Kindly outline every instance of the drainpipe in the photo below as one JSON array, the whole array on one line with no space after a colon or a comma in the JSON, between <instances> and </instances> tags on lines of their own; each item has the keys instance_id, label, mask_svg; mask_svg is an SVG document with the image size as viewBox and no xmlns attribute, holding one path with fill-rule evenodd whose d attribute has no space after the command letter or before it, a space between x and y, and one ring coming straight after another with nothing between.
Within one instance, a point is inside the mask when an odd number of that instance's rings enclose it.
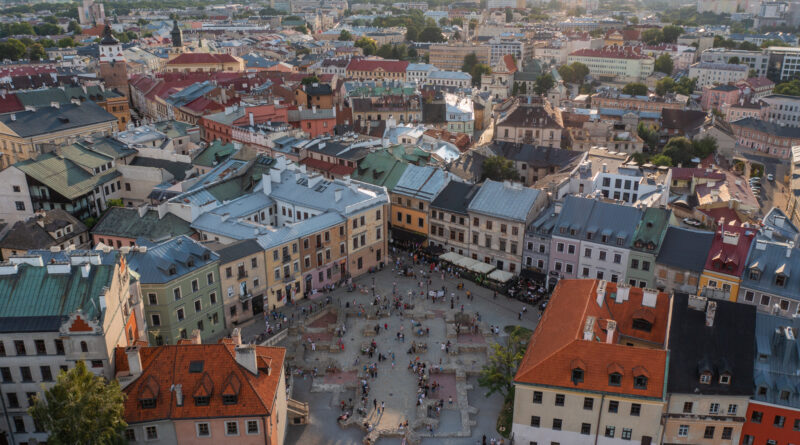
<instances>
[{"instance_id":1,"label":"drainpipe","mask_svg":"<svg viewBox=\"0 0 800 445\"><path fill-rule=\"evenodd\" d=\"M599 410L597 422L597 427L595 436L594 445L598 444L600 428L600 422L601 420L604 407L603 404L605 396L605 394L604 393L601 397L600 409Z\"/></svg>"}]
</instances>

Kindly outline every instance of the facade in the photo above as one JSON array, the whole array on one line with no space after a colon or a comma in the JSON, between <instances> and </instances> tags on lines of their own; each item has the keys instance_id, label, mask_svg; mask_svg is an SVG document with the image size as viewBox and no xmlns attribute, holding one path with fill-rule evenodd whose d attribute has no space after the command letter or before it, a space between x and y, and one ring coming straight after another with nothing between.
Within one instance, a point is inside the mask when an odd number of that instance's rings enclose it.
<instances>
[{"instance_id":1,"label":"facade","mask_svg":"<svg viewBox=\"0 0 800 445\"><path fill-rule=\"evenodd\" d=\"M737 58L740 64L745 64L751 69L756 71L757 77L766 77L768 71L769 55L761 51L752 51L722 48L711 48L701 52L699 61L718 64L726 64L730 62L731 58Z\"/></svg>"},{"instance_id":2,"label":"facade","mask_svg":"<svg viewBox=\"0 0 800 445\"><path fill-rule=\"evenodd\" d=\"M516 443L607 444L633 443L645 445L662 443L661 415L664 405L668 353L666 342L670 316L668 295L649 289L640 289L599 280L571 280L560 282L554 291L549 304L528 344L528 348L514 379L515 396L512 429Z\"/></svg>"},{"instance_id":3,"label":"facade","mask_svg":"<svg viewBox=\"0 0 800 445\"><path fill-rule=\"evenodd\" d=\"M772 46L765 49L765 53L769 55L769 65L767 77L775 83L794 79L800 71L800 48L795 46L785 47L774 47Z\"/></svg>"},{"instance_id":4,"label":"facade","mask_svg":"<svg viewBox=\"0 0 800 445\"><path fill-rule=\"evenodd\" d=\"M601 49L582 49L570 53L567 58L567 63L579 62L588 66L591 76L642 80L652 74L654 69L654 58L641 54L641 48L612 46Z\"/></svg>"},{"instance_id":5,"label":"facade","mask_svg":"<svg viewBox=\"0 0 800 445\"><path fill-rule=\"evenodd\" d=\"M232 329L236 326L248 321L264 312L264 293L267 287L268 279L266 273L266 260L264 250L257 241L251 239L241 241L225 246L215 251L219 256L219 267L220 287L222 291L226 329Z\"/></svg>"},{"instance_id":6,"label":"facade","mask_svg":"<svg viewBox=\"0 0 800 445\"><path fill-rule=\"evenodd\" d=\"M793 146L800 144L800 127L791 127L766 121L752 117L748 117L730 123L730 125L739 146L752 151L761 152L777 156L782 159L788 159L791 155L791 150Z\"/></svg>"},{"instance_id":7,"label":"facade","mask_svg":"<svg viewBox=\"0 0 800 445\"><path fill-rule=\"evenodd\" d=\"M124 55L121 43L113 36L110 25L106 24L104 29L102 38L99 45L99 63L100 77L107 88L117 90L121 94L127 98L129 95L127 65ZM126 122L120 122L120 131L125 128ZM122 102L122 104L127 112L127 100ZM130 120L129 112L126 120Z\"/></svg>"},{"instance_id":8,"label":"facade","mask_svg":"<svg viewBox=\"0 0 800 445\"><path fill-rule=\"evenodd\" d=\"M409 245L426 243L430 231L429 218L430 205L433 201L449 182L451 178L449 173L437 168L425 166L408 165L390 193L392 218L391 223L392 238L395 243Z\"/></svg>"},{"instance_id":9,"label":"facade","mask_svg":"<svg viewBox=\"0 0 800 445\"><path fill-rule=\"evenodd\" d=\"M708 445L723 443L740 443L745 415L754 384L752 356L755 350L755 310L751 307L726 301L717 301L682 293L675 293L672 298L671 317L672 322L669 333L670 363L667 388L670 395L664 418L664 443Z\"/></svg>"},{"instance_id":10,"label":"facade","mask_svg":"<svg viewBox=\"0 0 800 445\"><path fill-rule=\"evenodd\" d=\"M3 401L0 416L0 430L13 443L46 442L48 433L38 430L28 412L33 394L40 394L54 383L60 371L74 367L77 360L83 360L91 373L110 379L114 378L115 360L114 347L132 344L138 337L142 321L134 315L140 304L139 296L130 285L130 273L118 252L76 250L69 252L32 251L26 254L10 258L0 266L0 286L3 297L0 303L0 369L3 385Z\"/></svg>"},{"instance_id":11,"label":"facade","mask_svg":"<svg viewBox=\"0 0 800 445\"><path fill-rule=\"evenodd\" d=\"M758 235L751 248L747 261L747 265L742 277L742 283L735 301L746 304L756 306L759 311L779 316L790 317L800 312L800 292L794 285L792 278L792 272L796 270L800 271L800 249L795 248L792 241L786 242L771 240L764 236Z\"/></svg>"},{"instance_id":12,"label":"facade","mask_svg":"<svg viewBox=\"0 0 800 445\"><path fill-rule=\"evenodd\" d=\"M110 207L91 229L91 241L94 246L99 243L119 249L124 246L132 247L136 245L138 240L142 238L151 242L155 242L183 235L190 236L196 236L189 223L171 213L165 213L160 216L158 210L151 210L145 205L135 209L127 207Z\"/></svg>"},{"instance_id":13,"label":"facade","mask_svg":"<svg viewBox=\"0 0 800 445\"><path fill-rule=\"evenodd\" d=\"M557 201L544 210L526 229L524 238L523 257L524 268L542 274L547 273L549 262L549 256L551 244L551 239L554 226L563 203Z\"/></svg>"},{"instance_id":14,"label":"facade","mask_svg":"<svg viewBox=\"0 0 800 445\"><path fill-rule=\"evenodd\" d=\"M243 345L237 331L232 338L227 338L216 344L202 344L196 336L179 344L154 347L137 346L115 350L118 360L116 373L127 397L124 406L124 417L128 426L124 434L128 444L198 444L228 441L244 444L283 445L289 418L288 404L298 405L287 398L286 379L284 368L285 349L263 346ZM174 369L165 375L163 369Z\"/></svg>"},{"instance_id":15,"label":"facade","mask_svg":"<svg viewBox=\"0 0 800 445\"><path fill-rule=\"evenodd\" d=\"M409 64L407 61L375 59L351 59L346 69L346 77L350 79L359 80L393 80L406 81L406 70Z\"/></svg>"},{"instance_id":16,"label":"facade","mask_svg":"<svg viewBox=\"0 0 800 445\"><path fill-rule=\"evenodd\" d=\"M429 48L429 63L442 70L451 71L460 71L463 65L465 56L473 53L477 56L479 63L490 65L490 46L467 43L459 43L457 44L431 44Z\"/></svg>"},{"instance_id":17,"label":"facade","mask_svg":"<svg viewBox=\"0 0 800 445\"><path fill-rule=\"evenodd\" d=\"M239 72L244 71L244 62L241 58L227 54L199 53L181 53L179 54L173 54L171 59L165 64L165 71L173 73L184 72Z\"/></svg>"},{"instance_id":18,"label":"facade","mask_svg":"<svg viewBox=\"0 0 800 445\"><path fill-rule=\"evenodd\" d=\"M526 54L525 49L525 43L515 38L510 38L498 36L495 36L487 42L490 46L490 66L493 66L498 63L501 59L507 55L512 55L515 59L520 61L525 59Z\"/></svg>"},{"instance_id":19,"label":"facade","mask_svg":"<svg viewBox=\"0 0 800 445\"><path fill-rule=\"evenodd\" d=\"M660 97L655 95L645 96L633 96L610 91L602 91L591 95L591 105L595 108L605 108L655 112L659 113L664 109L683 109L685 104L673 97Z\"/></svg>"},{"instance_id":20,"label":"facade","mask_svg":"<svg viewBox=\"0 0 800 445\"><path fill-rule=\"evenodd\" d=\"M551 107L548 101L540 98L537 103L518 103L513 110L509 110L503 119L496 122L495 141L527 144L548 147L560 147L563 127L560 111Z\"/></svg>"},{"instance_id":21,"label":"facade","mask_svg":"<svg viewBox=\"0 0 800 445\"><path fill-rule=\"evenodd\" d=\"M219 256L186 236L180 236L149 247L143 246L131 250L128 256L129 266L138 274L145 309L147 324L147 340L151 345L176 344L182 339L186 339L197 329L202 337L218 336L224 329L223 301L220 289L219 268Z\"/></svg>"},{"instance_id":22,"label":"facade","mask_svg":"<svg viewBox=\"0 0 800 445\"><path fill-rule=\"evenodd\" d=\"M522 268L522 254L525 230L548 204L548 199L545 193L540 190L524 187L519 182L498 182L487 179L470 202L467 208L471 226L471 258L494 265L497 269L517 274Z\"/></svg>"},{"instance_id":23,"label":"facade","mask_svg":"<svg viewBox=\"0 0 800 445\"><path fill-rule=\"evenodd\" d=\"M655 207L645 209L641 220L633 236L630 249L628 269L626 275L627 281L631 286L645 288L656 288L655 272L656 268L656 259L661 249L664 245L664 241L672 215L670 210Z\"/></svg>"},{"instance_id":24,"label":"facade","mask_svg":"<svg viewBox=\"0 0 800 445\"><path fill-rule=\"evenodd\" d=\"M798 351L800 341L795 333L800 329L800 318L789 319L758 312L755 317L755 330L756 346L753 357L754 389L745 417L741 445L752 445L763 443L789 444L796 441L800 430L800 393L798 386L800 379L795 371L800 368L800 355Z\"/></svg>"},{"instance_id":25,"label":"facade","mask_svg":"<svg viewBox=\"0 0 800 445\"><path fill-rule=\"evenodd\" d=\"M742 277L746 267L747 255L754 237L754 231L740 225L735 222L726 225L722 218L717 225L714 236L698 286L699 291L705 296L717 299L736 301Z\"/></svg>"},{"instance_id":26,"label":"facade","mask_svg":"<svg viewBox=\"0 0 800 445\"><path fill-rule=\"evenodd\" d=\"M800 126L800 98L793 96L771 94L761 98L758 102L762 105L761 112L762 120L784 127L796 127Z\"/></svg>"},{"instance_id":27,"label":"facade","mask_svg":"<svg viewBox=\"0 0 800 445\"><path fill-rule=\"evenodd\" d=\"M425 85L429 85L460 88L471 88L472 76L468 73L457 71L446 71L437 69L429 72L424 81Z\"/></svg>"},{"instance_id":28,"label":"facade","mask_svg":"<svg viewBox=\"0 0 800 445\"><path fill-rule=\"evenodd\" d=\"M430 64L426 64L410 63L406 68L406 81L415 83L420 85L424 83L432 72L440 69Z\"/></svg>"},{"instance_id":29,"label":"facade","mask_svg":"<svg viewBox=\"0 0 800 445\"><path fill-rule=\"evenodd\" d=\"M726 106L738 103L741 93L740 89L733 85L727 84L720 85L706 86L703 89L703 93L701 99L701 106L703 110L708 110L712 109L721 110Z\"/></svg>"},{"instance_id":30,"label":"facade","mask_svg":"<svg viewBox=\"0 0 800 445\"><path fill-rule=\"evenodd\" d=\"M468 213L468 205L479 189L479 186L457 181L450 181L430 204L430 224L429 245L434 246L438 245L444 252L454 252L466 257L470 256L471 225Z\"/></svg>"},{"instance_id":31,"label":"facade","mask_svg":"<svg viewBox=\"0 0 800 445\"><path fill-rule=\"evenodd\" d=\"M696 90L702 91L704 87L722 84L734 83L747 78L749 70L747 65L740 64L720 63L699 62L690 66L688 77L693 79L697 79Z\"/></svg>"},{"instance_id":32,"label":"facade","mask_svg":"<svg viewBox=\"0 0 800 445\"><path fill-rule=\"evenodd\" d=\"M714 232L671 226L667 230L660 250L656 258L655 269L655 287L669 293L674 291L694 294L698 293L698 284L705 265L705 261L714 237Z\"/></svg>"}]
</instances>

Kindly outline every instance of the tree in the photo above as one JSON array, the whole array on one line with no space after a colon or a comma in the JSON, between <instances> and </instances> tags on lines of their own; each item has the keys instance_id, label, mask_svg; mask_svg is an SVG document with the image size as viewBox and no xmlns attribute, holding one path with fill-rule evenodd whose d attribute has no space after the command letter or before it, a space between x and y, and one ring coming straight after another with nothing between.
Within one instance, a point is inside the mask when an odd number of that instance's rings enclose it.
<instances>
[{"instance_id":1,"label":"tree","mask_svg":"<svg viewBox=\"0 0 800 445\"><path fill-rule=\"evenodd\" d=\"M789 81L780 83L775 86L773 93L786 95L793 96L800 96L800 80L796 79Z\"/></svg>"},{"instance_id":2,"label":"tree","mask_svg":"<svg viewBox=\"0 0 800 445\"><path fill-rule=\"evenodd\" d=\"M482 76L485 75L491 74L491 69L487 64L479 63L473 67L470 71L470 75L472 76L472 82L474 86L479 86L481 83Z\"/></svg>"},{"instance_id":3,"label":"tree","mask_svg":"<svg viewBox=\"0 0 800 445\"><path fill-rule=\"evenodd\" d=\"M23 43L16 39L11 38L4 42L0 42L0 59L17 60L21 58L25 55L26 51L25 45Z\"/></svg>"},{"instance_id":4,"label":"tree","mask_svg":"<svg viewBox=\"0 0 800 445\"><path fill-rule=\"evenodd\" d=\"M377 55L383 58L387 58L387 59L392 57L392 45L388 44L384 44L379 47L376 53L376 55Z\"/></svg>"},{"instance_id":5,"label":"tree","mask_svg":"<svg viewBox=\"0 0 800 445\"><path fill-rule=\"evenodd\" d=\"M320 82L319 78L315 75L311 75L313 76L307 76L301 79L301 84L304 85L309 85L314 83L318 83Z\"/></svg>"},{"instance_id":6,"label":"tree","mask_svg":"<svg viewBox=\"0 0 800 445\"><path fill-rule=\"evenodd\" d=\"M40 43L36 43L28 47L28 58L32 61L39 61L47 58L47 56L44 48Z\"/></svg>"},{"instance_id":7,"label":"tree","mask_svg":"<svg viewBox=\"0 0 800 445\"><path fill-rule=\"evenodd\" d=\"M674 91L675 84L674 80L670 77L666 77L656 82L655 90L657 95L662 96L666 94Z\"/></svg>"},{"instance_id":8,"label":"tree","mask_svg":"<svg viewBox=\"0 0 800 445\"><path fill-rule=\"evenodd\" d=\"M674 92L678 94L687 95L687 96L692 94L696 88L697 78L682 77L674 86Z\"/></svg>"},{"instance_id":9,"label":"tree","mask_svg":"<svg viewBox=\"0 0 800 445\"><path fill-rule=\"evenodd\" d=\"M717 140L713 137L709 135L705 135L703 138L692 140L693 149L695 155L701 159L703 159L716 152L718 147Z\"/></svg>"},{"instance_id":10,"label":"tree","mask_svg":"<svg viewBox=\"0 0 800 445\"><path fill-rule=\"evenodd\" d=\"M45 48L51 48L56 46L56 42L51 39L45 38L46 39L41 39L37 42L40 44Z\"/></svg>"},{"instance_id":11,"label":"tree","mask_svg":"<svg viewBox=\"0 0 800 445\"><path fill-rule=\"evenodd\" d=\"M296 26L292 29L295 31L303 34L307 34L310 32L305 24L302 25Z\"/></svg>"},{"instance_id":12,"label":"tree","mask_svg":"<svg viewBox=\"0 0 800 445\"><path fill-rule=\"evenodd\" d=\"M534 93L538 95L544 95L554 87L555 83L553 76L548 72L538 77L535 82L534 87Z\"/></svg>"},{"instance_id":13,"label":"tree","mask_svg":"<svg viewBox=\"0 0 800 445\"><path fill-rule=\"evenodd\" d=\"M509 8L508 7L505 11L505 19L506 23L510 23L513 22L513 11Z\"/></svg>"},{"instance_id":14,"label":"tree","mask_svg":"<svg viewBox=\"0 0 800 445\"><path fill-rule=\"evenodd\" d=\"M58 39L57 46L60 48L64 48L73 47L77 46L77 42L71 37L66 37L59 40Z\"/></svg>"},{"instance_id":15,"label":"tree","mask_svg":"<svg viewBox=\"0 0 800 445\"><path fill-rule=\"evenodd\" d=\"M75 367L68 371L60 373L54 386L43 393L43 397L37 396L29 411L35 422L42 430L50 432L47 443L55 445L88 444L103 444L122 443L121 434L127 426L123 419L124 409L124 396L116 379L106 383L102 377L96 376L87 369L84 361L78 360Z\"/></svg>"},{"instance_id":16,"label":"tree","mask_svg":"<svg viewBox=\"0 0 800 445\"><path fill-rule=\"evenodd\" d=\"M663 150L662 154L669 157L672 161L673 165L683 164L687 166L695 156L693 145L691 141L685 137L673 137L668 141Z\"/></svg>"},{"instance_id":17,"label":"tree","mask_svg":"<svg viewBox=\"0 0 800 445\"><path fill-rule=\"evenodd\" d=\"M672 159L668 156L663 154L659 154L654 156L650 159L650 163L651 163L658 166L670 166L674 165Z\"/></svg>"},{"instance_id":18,"label":"tree","mask_svg":"<svg viewBox=\"0 0 800 445\"><path fill-rule=\"evenodd\" d=\"M674 66L673 60L669 54L664 53L657 58L654 63L654 67L655 71L664 73L668 75L672 74Z\"/></svg>"},{"instance_id":19,"label":"tree","mask_svg":"<svg viewBox=\"0 0 800 445\"><path fill-rule=\"evenodd\" d=\"M574 62L569 65L563 65L557 68L558 73L565 82L570 83L582 84L585 78L589 73L589 69L587 65L579 62Z\"/></svg>"},{"instance_id":20,"label":"tree","mask_svg":"<svg viewBox=\"0 0 800 445\"><path fill-rule=\"evenodd\" d=\"M633 82L625 85L622 90L622 93L634 96L644 96L648 94L648 89L646 85L642 83L637 82Z\"/></svg>"},{"instance_id":21,"label":"tree","mask_svg":"<svg viewBox=\"0 0 800 445\"><path fill-rule=\"evenodd\" d=\"M728 63L731 64L740 64L740 58L737 56L733 56L728 59Z\"/></svg>"},{"instance_id":22,"label":"tree","mask_svg":"<svg viewBox=\"0 0 800 445\"><path fill-rule=\"evenodd\" d=\"M662 37L662 43L675 43L680 35L683 34L684 30L681 26L669 25L661 29Z\"/></svg>"},{"instance_id":23,"label":"tree","mask_svg":"<svg viewBox=\"0 0 800 445\"><path fill-rule=\"evenodd\" d=\"M650 151L655 150L658 144L659 137L658 133L655 128L651 125L647 125L643 122L639 122L637 129L637 133L639 137L643 140Z\"/></svg>"},{"instance_id":24,"label":"tree","mask_svg":"<svg viewBox=\"0 0 800 445\"><path fill-rule=\"evenodd\" d=\"M505 346L498 343L492 345L492 352L489 357L488 362L483 368L478 378L479 385L487 389L487 396L496 393L500 393L506 400L513 393L514 387L513 381L519 365L524 355L526 346L529 338L525 335L527 332L517 327L510 332ZM484 170L487 161L492 158L488 158L484 163Z\"/></svg>"},{"instance_id":25,"label":"tree","mask_svg":"<svg viewBox=\"0 0 800 445\"><path fill-rule=\"evenodd\" d=\"M426 42L442 42L445 40L442 34L441 29L435 26L428 26L422 30L419 34L419 41Z\"/></svg>"},{"instance_id":26,"label":"tree","mask_svg":"<svg viewBox=\"0 0 800 445\"><path fill-rule=\"evenodd\" d=\"M562 65L557 68L557 71L563 80L565 82L569 83L573 83L572 80L574 79L575 75L574 71L571 66L567 65Z\"/></svg>"},{"instance_id":27,"label":"tree","mask_svg":"<svg viewBox=\"0 0 800 445\"><path fill-rule=\"evenodd\" d=\"M365 36L360 37L353 45L362 49L364 54L368 56L377 53L377 46L375 40L372 39Z\"/></svg>"},{"instance_id":28,"label":"tree","mask_svg":"<svg viewBox=\"0 0 800 445\"><path fill-rule=\"evenodd\" d=\"M661 30L653 28L655 29L648 29L641 33L641 40L645 43L649 45L656 45L663 42L664 36Z\"/></svg>"},{"instance_id":29,"label":"tree","mask_svg":"<svg viewBox=\"0 0 800 445\"><path fill-rule=\"evenodd\" d=\"M69 22L68 27L68 31L72 33L77 35L82 33L82 29L78 22L74 20L73 20Z\"/></svg>"},{"instance_id":30,"label":"tree","mask_svg":"<svg viewBox=\"0 0 800 445\"><path fill-rule=\"evenodd\" d=\"M462 66L461 71L468 73L472 71L473 67L480 63L476 53L472 52L465 56Z\"/></svg>"},{"instance_id":31,"label":"tree","mask_svg":"<svg viewBox=\"0 0 800 445\"><path fill-rule=\"evenodd\" d=\"M348 30L342 30L339 35L338 40L341 41L351 41L353 36L352 35Z\"/></svg>"},{"instance_id":32,"label":"tree","mask_svg":"<svg viewBox=\"0 0 800 445\"><path fill-rule=\"evenodd\" d=\"M446 17L442 17L439 21L439 25L443 27L446 26L448 26L450 23L449 19Z\"/></svg>"},{"instance_id":33,"label":"tree","mask_svg":"<svg viewBox=\"0 0 800 445\"><path fill-rule=\"evenodd\" d=\"M490 156L484 160L482 167L482 179L491 179L497 181L518 179L518 174L512 161L502 156Z\"/></svg>"},{"instance_id":34,"label":"tree","mask_svg":"<svg viewBox=\"0 0 800 445\"><path fill-rule=\"evenodd\" d=\"M50 23L42 23L34 26L34 30L35 34L40 36L57 35L63 33L60 27L54 24Z\"/></svg>"},{"instance_id":35,"label":"tree","mask_svg":"<svg viewBox=\"0 0 800 445\"><path fill-rule=\"evenodd\" d=\"M413 42L418 40L419 30L414 27L411 26L407 27L406 37L406 41Z\"/></svg>"}]
</instances>

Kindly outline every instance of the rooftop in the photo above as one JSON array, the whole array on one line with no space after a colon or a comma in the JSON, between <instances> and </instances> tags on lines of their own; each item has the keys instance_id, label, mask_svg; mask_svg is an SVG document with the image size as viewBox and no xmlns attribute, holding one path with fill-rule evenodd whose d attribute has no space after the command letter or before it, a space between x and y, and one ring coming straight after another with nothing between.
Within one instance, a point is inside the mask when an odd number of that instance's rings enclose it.
<instances>
[{"instance_id":1,"label":"rooftop","mask_svg":"<svg viewBox=\"0 0 800 445\"><path fill-rule=\"evenodd\" d=\"M152 242L158 242L184 235L190 235L194 233L188 222L168 212L160 219L157 210L147 210L143 212L138 209L123 207L110 207L90 231L94 235L101 235L137 239L143 238Z\"/></svg>"},{"instance_id":2,"label":"rooftop","mask_svg":"<svg viewBox=\"0 0 800 445\"><path fill-rule=\"evenodd\" d=\"M469 211L509 220L523 222L527 222L531 210L542 192L537 189L527 188L518 183L504 182L499 182L487 179L482 185L468 205Z\"/></svg>"}]
</instances>

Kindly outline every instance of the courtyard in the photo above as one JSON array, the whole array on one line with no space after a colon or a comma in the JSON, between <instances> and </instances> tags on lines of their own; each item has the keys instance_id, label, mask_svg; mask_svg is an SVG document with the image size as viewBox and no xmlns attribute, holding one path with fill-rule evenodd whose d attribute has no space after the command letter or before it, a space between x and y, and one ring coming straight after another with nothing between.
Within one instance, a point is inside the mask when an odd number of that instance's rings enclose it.
<instances>
[{"instance_id":1,"label":"courtyard","mask_svg":"<svg viewBox=\"0 0 800 445\"><path fill-rule=\"evenodd\" d=\"M402 276L390 266L354 280L355 290L341 288L298 303L304 305L329 299L331 303L295 322L277 345L286 347L288 363L294 368L292 398L309 404L309 421L307 425L289 427L286 444L350 444L361 443L396 444L472 444L500 437L496 430L496 420L502 406L502 395L485 396L485 388L478 387L477 376L487 360L492 344L505 341L504 326L520 325L533 330L540 314L533 307L523 314L524 304L457 277L430 270L428 265L415 265L415 277ZM256 323L242 329L246 339L264 329L262 324Z\"/></svg>"}]
</instances>

